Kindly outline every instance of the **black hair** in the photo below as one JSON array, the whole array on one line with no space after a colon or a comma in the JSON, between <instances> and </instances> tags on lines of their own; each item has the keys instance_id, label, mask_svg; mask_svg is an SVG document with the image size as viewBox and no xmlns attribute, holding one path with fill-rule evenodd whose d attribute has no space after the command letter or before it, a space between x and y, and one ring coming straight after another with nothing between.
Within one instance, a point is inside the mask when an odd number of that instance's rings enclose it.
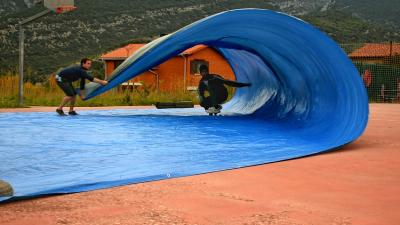
<instances>
[{"instance_id":1,"label":"black hair","mask_svg":"<svg viewBox=\"0 0 400 225\"><path fill-rule=\"evenodd\" d=\"M203 64L201 65L200 65L199 69L200 73L201 71L206 70L208 73L209 70L207 65Z\"/></svg>"},{"instance_id":2,"label":"black hair","mask_svg":"<svg viewBox=\"0 0 400 225\"><path fill-rule=\"evenodd\" d=\"M85 58L81 59L81 63L80 61L81 66L87 62L88 61L92 61L92 60L88 58Z\"/></svg>"}]
</instances>

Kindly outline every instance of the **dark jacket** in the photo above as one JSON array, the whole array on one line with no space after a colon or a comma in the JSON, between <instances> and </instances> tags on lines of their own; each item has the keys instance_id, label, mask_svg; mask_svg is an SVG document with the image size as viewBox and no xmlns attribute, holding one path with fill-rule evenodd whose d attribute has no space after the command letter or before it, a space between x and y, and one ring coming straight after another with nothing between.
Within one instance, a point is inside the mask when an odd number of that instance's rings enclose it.
<instances>
[{"instance_id":1,"label":"dark jacket","mask_svg":"<svg viewBox=\"0 0 400 225\"><path fill-rule=\"evenodd\" d=\"M93 77L86 72L88 71L80 66L73 66L60 71L58 75L62 78L62 82L73 82L79 80L77 79L81 79L80 84L80 89L83 90L85 85L85 79L92 81L94 80L94 77Z\"/></svg>"},{"instance_id":2,"label":"dark jacket","mask_svg":"<svg viewBox=\"0 0 400 225\"><path fill-rule=\"evenodd\" d=\"M204 98L204 93L207 89L210 95L216 95L226 97L228 96L227 88L223 84L234 87L241 87L250 86L250 84L248 83L242 83L225 79L219 75L215 74L209 74L201 78L199 83L198 90L200 96Z\"/></svg>"}]
</instances>

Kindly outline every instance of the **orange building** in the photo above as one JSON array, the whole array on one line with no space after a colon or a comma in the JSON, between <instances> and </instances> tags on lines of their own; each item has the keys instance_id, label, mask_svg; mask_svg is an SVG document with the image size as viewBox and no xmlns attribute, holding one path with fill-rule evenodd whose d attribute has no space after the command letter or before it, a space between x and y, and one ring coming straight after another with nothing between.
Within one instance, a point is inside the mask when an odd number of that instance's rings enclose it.
<instances>
[{"instance_id":1,"label":"orange building","mask_svg":"<svg viewBox=\"0 0 400 225\"><path fill-rule=\"evenodd\" d=\"M196 90L201 77L198 70L200 65L204 64L208 66L211 73L219 74L220 75L227 79L235 80L234 74L228 62L215 50L204 45L197 45L168 60L154 68L143 73L128 82L121 84L126 87L133 87L143 85L162 91L180 90ZM127 58L143 46L145 44L131 44L102 55L101 58L105 63L105 74L106 78L114 71L116 67L122 63Z\"/></svg>"}]
</instances>

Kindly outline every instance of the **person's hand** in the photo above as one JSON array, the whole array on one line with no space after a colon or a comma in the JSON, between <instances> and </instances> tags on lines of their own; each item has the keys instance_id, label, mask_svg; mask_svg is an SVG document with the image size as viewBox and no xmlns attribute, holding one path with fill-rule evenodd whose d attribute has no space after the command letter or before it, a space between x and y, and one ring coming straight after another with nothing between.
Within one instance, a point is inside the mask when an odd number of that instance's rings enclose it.
<instances>
[{"instance_id":1,"label":"person's hand","mask_svg":"<svg viewBox=\"0 0 400 225\"><path fill-rule=\"evenodd\" d=\"M105 86L106 85L108 84L108 81L104 80L102 80L101 85Z\"/></svg>"},{"instance_id":2,"label":"person's hand","mask_svg":"<svg viewBox=\"0 0 400 225\"><path fill-rule=\"evenodd\" d=\"M80 90L79 95L81 99L84 99L85 97L85 91L84 90Z\"/></svg>"}]
</instances>

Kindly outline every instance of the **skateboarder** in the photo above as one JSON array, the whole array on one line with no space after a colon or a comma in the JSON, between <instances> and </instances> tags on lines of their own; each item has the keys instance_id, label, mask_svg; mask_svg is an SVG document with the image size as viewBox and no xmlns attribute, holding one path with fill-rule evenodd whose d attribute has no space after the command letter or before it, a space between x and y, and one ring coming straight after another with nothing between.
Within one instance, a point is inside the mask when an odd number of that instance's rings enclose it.
<instances>
[{"instance_id":1,"label":"skateboarder","mask_svg":"<svg viewBox=\"0 0 400 225\"><path fill-rule=\"evenodd\" d=\"M199 94L200 104L210 115L219 113L222 108L221 104L228 98L228 92L225 86L226 85L234 87L242 87L251 86L251 83L242 83L225 79L219 75L215 74L210 74L207 65L201 65L199 69L202 77L199 83L198 90ZM209 96L205 97L205 91L208 91Z\"/></svg>"}]
</instances>

